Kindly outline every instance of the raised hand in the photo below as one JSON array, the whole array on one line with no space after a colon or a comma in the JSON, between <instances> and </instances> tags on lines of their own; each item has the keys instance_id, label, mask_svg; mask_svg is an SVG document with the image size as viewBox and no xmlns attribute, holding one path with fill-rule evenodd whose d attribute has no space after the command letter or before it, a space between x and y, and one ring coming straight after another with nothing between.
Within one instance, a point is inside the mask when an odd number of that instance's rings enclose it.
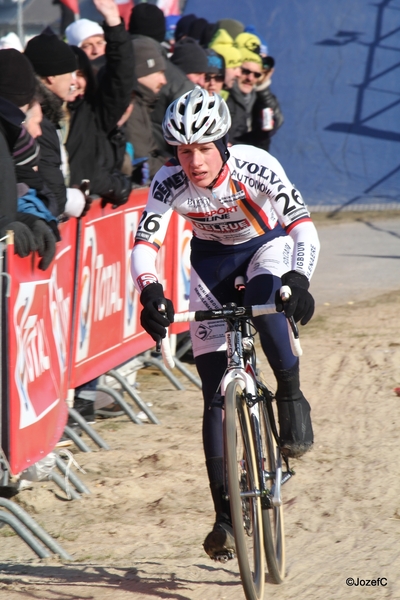
<instances>
[{"instance_id":1,"label":"raised hand","mask_svg":"<svg viewBox=\"0 0 400 600\"><path fill-rule=\"evenodd\" d=\"M104 18L105 21L108 26L115 26L121 24L121 18L119 12L118 7L114 0L93 0L94 4L96 8L101 14Z\"/></svg>"}]
</instances>

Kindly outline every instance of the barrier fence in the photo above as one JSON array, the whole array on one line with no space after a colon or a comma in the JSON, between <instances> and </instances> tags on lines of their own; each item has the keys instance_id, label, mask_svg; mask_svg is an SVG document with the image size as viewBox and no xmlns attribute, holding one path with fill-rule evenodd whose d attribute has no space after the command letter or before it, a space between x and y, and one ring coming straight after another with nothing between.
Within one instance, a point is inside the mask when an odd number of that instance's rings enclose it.
<instances>
[{"instance_id":1,"label":"barrier fence","mask_svg":"<svg viewBox=\"0 0 400 600\"><path fill-rule=\"evenodd\" d=\"M23 259L14 254L12 243L6 247L3 265L10 279L9 296L3 293L2 362L1 447L9 463L11 473L16 475L51 452L62 435L68 416L67 398L68 392L154 347L154 341L141 329L139 296L134 288L130 273L130 255L140 216L147 199L148 190L144 188L132 192L127 204L114 210L108 205L102 209L100 200L95 202L86 216L78 220L72 219L60 225L62 241L58 243L56 257L45 273L37 268L39 259L35 254ZM187 310L188 304L190 227L174 212L165 242L158 255L158 271L167 296L172 299L177 311ZM171 326L171 334L187 330L187 323Z\"/></svg>"}]
</instances>

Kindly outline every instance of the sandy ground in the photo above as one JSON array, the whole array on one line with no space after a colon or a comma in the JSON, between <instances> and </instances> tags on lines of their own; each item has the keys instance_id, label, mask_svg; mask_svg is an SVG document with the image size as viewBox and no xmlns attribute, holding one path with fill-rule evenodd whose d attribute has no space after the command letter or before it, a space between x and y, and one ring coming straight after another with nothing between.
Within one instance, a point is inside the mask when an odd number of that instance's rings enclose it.
<instances>
[{"instance_id":1,"label":"sandy ground","mask_svg":"<svg viewBox=\"0 0 400 600\"><path fill-rule=\"evenodd\" d=\"M110 445L111 451L95 450L89 454L76 451L75 456L87 474L78 474L92 492L79 500L67 501L60 489L50 482L38 483L14 497L74 558L74 562L64 562L57 557L41 560L6 526L0 529L0 599L11 600L150 600L163 599L186 600L244 599L236 559L222 566L212 562L204 553L201 545L213 521L201 443L201 392L185 379L185 390L177 391L163 376L148 368L137 375L143 400L154 403L152 409L162 424L137 426L124 417L96 423L95 428ZM398 419L400 399L392 389L400 384L400 342L398 338L400 290L392 294L341 306L319 306L311 323L301 331L304 356L301 369L303 391L312 404L315 439L314 450L293 464L297 475L284 487L287 569L287 576L282 586L274 586L267 578L265 598L272 594L274 600L400 599L400 519ZM375 580L382 577L384 585L346 585L346 579ZM267 366L261 359L268 383L273 381Z\"/></svg>"}]
</instances>

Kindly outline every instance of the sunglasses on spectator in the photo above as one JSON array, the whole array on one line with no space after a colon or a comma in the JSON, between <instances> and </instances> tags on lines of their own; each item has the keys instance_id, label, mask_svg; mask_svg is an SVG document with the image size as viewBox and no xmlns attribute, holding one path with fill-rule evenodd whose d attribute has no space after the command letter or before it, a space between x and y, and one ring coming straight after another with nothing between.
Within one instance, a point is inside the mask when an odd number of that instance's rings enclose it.
<instances>
[{"instance_id":1,"label":"sunglasses on spectator","mask_svg":"<svg viewBox=\"0 0 400 600\"><path fill-rule=\"evenodd\" d=\"M209 82L214 79L215 81L216 82L220 82L218 83L224 82L224 77L223 75L207 74L205 76L205 81L208 82Z\"/></svg>"},{"instance_id":2,"label":"sunglasses on spectator","mask_svg":"<svg viewBox=\"0 0 400 600\"><path fill-rule=\"evenodd\" d=\"M242 74L248 76L251 74L257 79L261 77L262 75L263 74L259 72L255 72L249 69L241 67Z\"/></svg>"}]
</instances>

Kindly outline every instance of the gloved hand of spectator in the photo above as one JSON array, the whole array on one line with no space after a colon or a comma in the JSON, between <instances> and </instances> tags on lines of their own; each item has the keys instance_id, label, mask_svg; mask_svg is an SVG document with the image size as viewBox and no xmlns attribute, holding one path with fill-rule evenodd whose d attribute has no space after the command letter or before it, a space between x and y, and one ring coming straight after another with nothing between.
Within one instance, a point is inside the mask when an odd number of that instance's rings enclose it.
<instances>
[{"instance_id":1,"label":"gloved hand of spectator","mask_svg":"<svg viewBox=\"0 0 400 600\"><path fill-rule=\"evenodd\" d=\"M38 253L41 259L38 265L39 269L46 271L55 255L56 249L56 239L53 233L45 221L38 219L32 224L32 229L37 246Z\"/></svg>"},{"instance_id":2,"label":"gloved hand of spectator","mask_svg":"<svg viewBox=\"0 0 400 600\"><path fill-rule=\"evenodd\" d=\"M141 293L140 300L143 306L140 319L142 327L146 330L156 343L160 343L161 339L166 336L166 329L174 320L174 308L171 300L165 298L163 288L160 283L151 283L146 286ZM166 308L164 316L157 308L163 304Z\"/></svg>"},{"instance_id":3,"label":"gloved hand of spectator","mask_svg":"<svg viewBox=\"0 0 400 600\"><path fill-rule=\"evenodd\" d=\"M102 200L101 205L103 209L107 204L111 204L113 208L115 208L124 204L128 201L129 197L132 187L132 183L130 178L119 172L114 172L111 176L111 187L110 191L106 194L102 194Z\"/></svg>"},{"instance_id":4,"label":"gloved hand of spectator","mask_svg":"<svg viewBox=\"0 0 400 600\"><path fill-rule=\"evenodd\" d=\"M284 311L286 317L294 317L295 322L300 321L302 325L306 325L310 320L314 313L315 303L313 296L308 292L309 282L306 276L296 271L290 271L281 276L282 285L288 285L291 290L291 296L287 301L283 302L280 296L279 290L277 290L275 299L276 309L279 312Z\"/></svg>"},{"instance_id":5,"label":"gloved hand of spectator","mask_svg":"<svg viewBox=\"0 0 400 600\"><path fill-rule=\"evenodd\" d=\"M7 225L0 234L2 238L6 233L6 231L11 230L14 232L14 253L18 255L23 258L29 255L29 254L37 249L37 245L33 234L29 227L23 223L18 221L14 221Z\"/></svg>"}]
</instances>

